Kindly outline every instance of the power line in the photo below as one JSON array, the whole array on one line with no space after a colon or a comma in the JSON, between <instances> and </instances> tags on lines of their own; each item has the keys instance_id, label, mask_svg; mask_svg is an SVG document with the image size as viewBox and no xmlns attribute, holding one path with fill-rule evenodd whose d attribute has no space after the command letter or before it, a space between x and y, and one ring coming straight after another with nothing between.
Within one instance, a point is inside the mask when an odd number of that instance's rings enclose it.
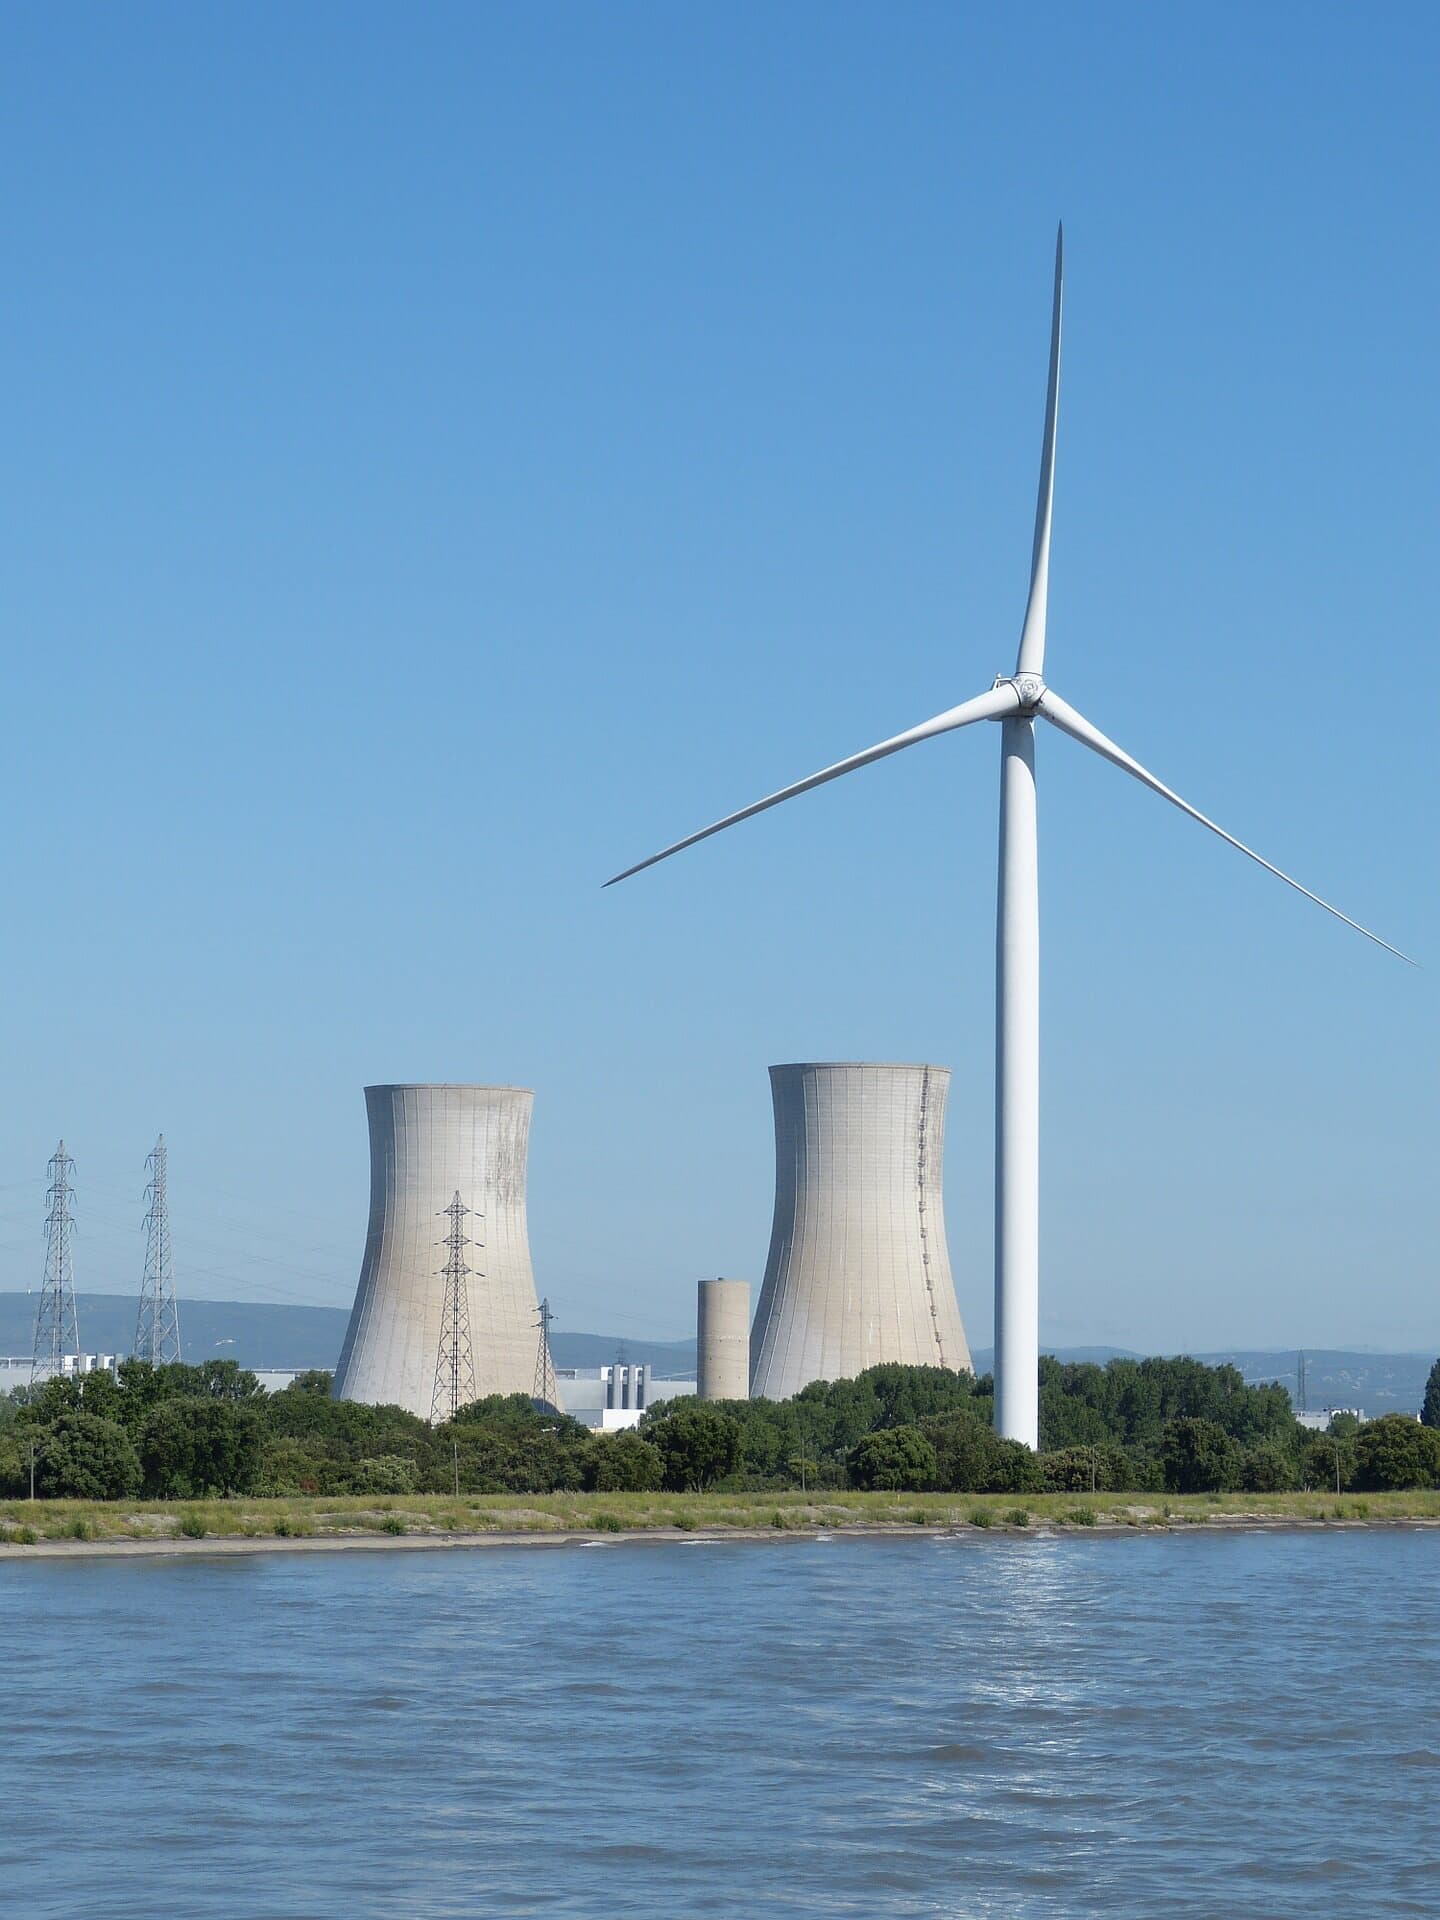
<instances>
[{"instance_id":1,"label":"power line","mask_svg":"<svg viewBox=\"0 0 1440 1920\"><path fill-rule=\"evenodd\" d=\"M48 1165L45 1271L37 1313L31 1375L32 1386L42 1374L59 1376L65 1353L79 1353L80 1345L74 1287L71 1241L75 1222L71 1211L73 1158L67 1154L62 1138Z\"/></svg>"}]
</instances>

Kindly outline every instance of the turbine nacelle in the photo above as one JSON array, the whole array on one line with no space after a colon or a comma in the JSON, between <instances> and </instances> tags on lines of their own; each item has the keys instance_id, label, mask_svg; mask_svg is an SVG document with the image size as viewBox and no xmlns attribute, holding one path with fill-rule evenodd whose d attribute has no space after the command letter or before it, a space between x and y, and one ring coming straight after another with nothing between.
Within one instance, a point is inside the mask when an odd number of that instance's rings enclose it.
<instances>
[{"instance_id":1,"label":"turbine nacelle","mask_svg":"<svg viewBox=\"0 0 1440 1920\"><path fill-rule=\"evenodd\" d=\"M1019 673L1013 676L997 675L993 685L995 689L1006 687L1012 688L1019 702L1018 709L1012 713L995 716L999 718L1034 718L1041 710L1041 704L1046 691L1045 683L1037 673Z\"/></svg>"}]
</instances>

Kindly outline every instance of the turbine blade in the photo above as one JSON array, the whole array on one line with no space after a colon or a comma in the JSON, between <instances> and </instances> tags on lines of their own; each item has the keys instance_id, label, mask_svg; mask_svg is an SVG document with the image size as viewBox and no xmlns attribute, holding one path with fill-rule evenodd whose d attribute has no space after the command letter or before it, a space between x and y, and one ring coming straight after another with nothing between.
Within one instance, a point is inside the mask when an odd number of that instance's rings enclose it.
<instances>
[{"instance_id":1,"label":"turbine blade","mask_svg":"<svg viewBox=\"0 0 1440 1920\"><path fill-rule=\"evenodd\" d=\"M1175 793L1047 687L1041 698L1039 712L1055 726L1129 774L1321 908L1380 947L1413 966L1418 963L1269 862Z\"/></svg>"},{"instance_id":2,"label":"turbine blade","mask_svg":"<svg viewBox=\"0 0 1440 1920\"><path fill-rule=\"evenodd\" d=\"M611 886L731 826L838 777L922 741L981 720L997 719L1017 710L1021 701L1012 684L1007 682L899 734L778 791L730 815L664 849L607 880L604 885Z\"/></svg>"},{"instance_id":3,"label":"turbine blade","mask_svg":"<svg viewBox=\"0 0 1440 1920\"><path fill-rule=\"evenodd\" d=\"M1030 589L1017 660L1016 675L1043 674L1048 602L1048 585L1059 387L1063 296L1063 224L1057 229L1051 339L1045 424L1037 503Z\"/></svg>"}]
</instances>

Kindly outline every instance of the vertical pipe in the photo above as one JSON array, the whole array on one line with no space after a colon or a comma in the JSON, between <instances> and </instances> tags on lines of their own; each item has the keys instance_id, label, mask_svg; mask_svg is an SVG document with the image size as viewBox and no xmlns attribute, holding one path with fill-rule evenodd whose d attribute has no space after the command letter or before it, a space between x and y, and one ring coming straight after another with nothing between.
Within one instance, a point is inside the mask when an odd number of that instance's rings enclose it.
<instances>
[{"instance_id":1,"label":"vertical pipe","mask_svg":"<svg viewBox=\"0 0 1440 1920\"><path fill-rule=\"evenodd\" d=\"M1038 1446L1039 1003L1038 843L1033 719L1020 716L1003 721L997 933L997 995L995 1205L995 1427L1000 1436Z\"/></svg>"}]
</instances>

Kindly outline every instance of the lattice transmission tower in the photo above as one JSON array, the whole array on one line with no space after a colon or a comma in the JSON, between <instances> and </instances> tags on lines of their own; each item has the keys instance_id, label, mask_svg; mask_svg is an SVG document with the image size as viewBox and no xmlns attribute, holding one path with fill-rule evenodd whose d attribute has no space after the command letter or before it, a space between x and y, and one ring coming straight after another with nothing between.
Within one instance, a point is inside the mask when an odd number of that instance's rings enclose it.
<instances>
[{"instance_id":1,"label":"lattice transmission tower","mask_svg":"<svg viewBox=\"0 0 1440 1920\"><path fill-rule=\"evenodd\" d=\"M467 1279L472 1270L464 1259L464 1248L473 1244L463 1233L463 1220L469 1212L457 1191L444 1213L451 1223L446 1242L447 1258L443 1271L446 1286L430 1418L432 1423L453 1419L458 1410L477 1398L469 1320Z\"/></svg>"},{"instance_id":2,"label":"lattice transmission tower","mask_svg":"<svg viewBox=\"0 0 1440 1920\"><path fill-rule=\"evenodd\" d=\"M149 1180L145 1194L147 1210L144 1222L146 1246L134 1348L135 1356L157 1366L181 1360L181 1347L174 1282L167 1190L167 1152L163 1133L145 1162Z\"/></svg>"},{"instance_id":3,"label":"lattice transmission tower","mask_svg":"<svg viewBox=\"0 0 1440 1920\"><path fill-rule=\"evenodd\" d=\"M549 1333L554 1317L547 1298L541 1301L536 1325L539 1331L535 1376L532 1397L538 1408L560 1412L558 1388L551 1349Z\"/></svg>"},{"instance_id":4,"label":"lattice transmission tower","mask_svg":"<svg viewBox=\"0 0 1440 1920\"><path fill-rule=\"evenodd\" d=\"M64 1355L79 1352L78 1318L74 1293L72 1239L75 1223L71 1209L73 1160L67 1153L62 1139L48 1165L45 1271L37 1313L30 1384L34 1385L39 1377L61 1374Z\"/></svg>"}]
</instances>

